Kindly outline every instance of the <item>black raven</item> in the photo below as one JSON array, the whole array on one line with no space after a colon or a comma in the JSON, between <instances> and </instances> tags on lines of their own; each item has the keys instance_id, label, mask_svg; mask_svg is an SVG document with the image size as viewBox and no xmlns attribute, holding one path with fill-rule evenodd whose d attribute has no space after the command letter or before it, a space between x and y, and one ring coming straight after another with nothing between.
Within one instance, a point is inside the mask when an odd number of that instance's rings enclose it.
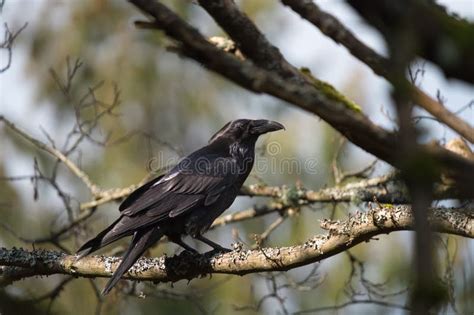
<instances>
[{"instance_id":1,"label":"black raven","mask_svg":"<svg viewBox=\"0 0 474 315\"><path fill-rule=\"evenodd\" d=\"M118 219L94 238L85 243L78 251L79 257L83 257L121 238L132 235L132 240L121 262L101 294L107 294L124 274L147 249L165 235L173 242L192 252L197 252L181 240L182 235L188 235L207 244L217 250L226 250L220 246L201 235L208 230L214 220L232 204L253 166L255 154L255 143L260 135L285 128L279 123L274 121L240 119L229 122L211 137L207 145L184 158L165 175L158 177L135 190L119 207L121 215Z\"/></svg>"}]
</instances>

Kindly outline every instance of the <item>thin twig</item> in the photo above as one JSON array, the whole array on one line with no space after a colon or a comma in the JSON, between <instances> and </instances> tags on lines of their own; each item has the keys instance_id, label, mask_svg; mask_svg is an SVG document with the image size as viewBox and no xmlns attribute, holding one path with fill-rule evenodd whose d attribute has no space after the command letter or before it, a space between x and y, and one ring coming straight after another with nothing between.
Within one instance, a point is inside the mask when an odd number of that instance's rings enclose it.
<instances>
[{"instance_id":1,"label":"thin twig","mask_svg":"<svg viewBox=\"0 0 474 315\"><path fill-rule=\"evenodd\" d=\"M3 116L0 116L0 120L10 129L17 134L32 144L36 147L54 156L59 160L77 177L88 187L93 196L101 196L101 189L97 185L92 182L87 174L77 166L74 162L69 159L59 150L47 145L39 140L29 135L28 133L17 127L11 122Z\"/></svg>"}]
</instances>

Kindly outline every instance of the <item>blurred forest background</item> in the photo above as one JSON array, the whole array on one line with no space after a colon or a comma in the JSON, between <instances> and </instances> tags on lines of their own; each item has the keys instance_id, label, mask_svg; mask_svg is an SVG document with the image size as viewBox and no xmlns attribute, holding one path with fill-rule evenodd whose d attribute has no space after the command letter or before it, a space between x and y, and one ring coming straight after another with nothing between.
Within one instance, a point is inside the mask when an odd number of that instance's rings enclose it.
<instances>
[{"instance_id":1,"label":"blurred forest background","mask_svg":"<svg viewBox=\"0 0 474 315\"><path fill-rule=\"evenodd\" d=\"M150 173L158 173L180 157L204 145L212 134L228 121L237 118L264 118L278 121L286 125L286 131L266 136L258 142L258 157L265 162L293 160L303 165L309 160L315 161L313 170L254 171L247 183L266 183L270 185L302 185L314 190L334 184L332 163L342 144L338 162L342 170L357 170L367 166L376 158L348 142L342 143L340 134L317 117L269 96L253 94L204 69L198 64L166 51L165 46L171 42L161 33L137 30L132 23L141 14L126 1L106 0L69 1L43 0L15 0L4 2L0 18L12 31L28 24L15 41L10 69L0 74L0 113L35 137L63 149L71 148L78 136L68 137L80 121L88 128L97 107L81 105L95 102L108 109L95 128L70 157L99 185L106 188L125 187L137 183ZM49 298L36 303L19 302L35 298L55 288L66 277L57 275L44 278L30 278L1 289L0 304L7 296L16 298L18 310L57 314L191 314L205 313L226 314L273 314L341 304L354 295L387 295L391 302L401 304L405 302L411 267L412 232L399 232L379 237L378 241L359 245L349 251L311 265L284 273L248 275L244 277L221 275L170 284L151 285L142 283L128 295L119 295L116 291L99 303L91 281L84 278L74 279L63 288L52 304ZM361 106L372 120L389 129L396 127L389 84L289 9L272 0L242 0L238 5L295 66L309 68L315 76L330 83ZM48 181L31 182L28 177L39 172L50 176L56 161L5 128L0 130L0 174L1 178L23 176L26 180L0 181L0 220L25 239L46 237L66 223L69 215L77 215L77 204L89 198L88 190L64 168L59 167L56 181L68 195L61 197ZM455 236L439 235L438 253L443 259L442 273L451 284L457 302L444 309L445 313L471 314L474 309L474 247L472 241ZM284 246L300 243L320 231L318 220L322 218L344 218L355 206L350 204L314 204L305 208L287 220L268 238L267 246ZM474 101L473 86L454 80L447 80L436 66L424 61L414 67L418 71L417 84L432 96L440 95L449 109L455 112ZM382 36L371 28L343 1L318 1L319 5L339 18L366 43L382 54L387 51ZM248 221L217 228L208 233L209 238L229 247L236 233L245 244L253 245L253 235L262 233L279 215L273 214ZM117 217L117 202L104 205L72 235L59 243L72 253L90 236L109 224ZM223 35L222 31L203 9L189 1L163 1L207 36ZM436 139L445 142L453 138L452 130L433 120L425 119L418 122L424 130L424 143ZM406 310L378 305L356 304L339 310L340 314L404 314ZM468 0L444 1L448 9L469 20L474 21L473 1ZM5 229L0 228L0 246L33 248ZM265 198L239 197L227 213L268 202ZM173 243L154 247L151 257L180 251ZM466 121L474 122L474 107L470 105L458 115ZM375 165L373 175L386 174L392 167L381 161ZM278 152L271 152L266 148L273 143L279 144ZM209 249L203 245L187 241L203 252ZM2 50L0 67L6 64L8 57ZM65 210L65 197L71 206L71 213ZM96 279L97 286L102 287L106 280ZM56 248L49 244L40 244L35 247ZM135 293L144 291L145 298Z\"/></svg>"}]
</instances>

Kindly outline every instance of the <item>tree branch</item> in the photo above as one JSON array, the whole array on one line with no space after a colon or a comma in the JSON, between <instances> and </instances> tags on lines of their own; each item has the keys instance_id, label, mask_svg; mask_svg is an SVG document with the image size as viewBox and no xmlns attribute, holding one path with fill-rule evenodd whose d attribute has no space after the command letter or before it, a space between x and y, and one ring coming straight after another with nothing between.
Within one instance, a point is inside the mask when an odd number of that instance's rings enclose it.
<instances>
[{"instance_id":1,"label":"tree branch","mask_svg":"<svg viewBox=\"0 0 474 315\"><path fill-rule=\"evenodd\" d=\"M12 51L14 43L19 34L27 27L28 23L23 24L19 29L15 31L11 31L7 23L4 23L4 37L0 44L0 51L4 50L6 58L2 58L2 64L6 60L5 64L0 65L0 74L4 72L10 68L12 62L12 58L13 54ZM1 10L3 3L0 3L0 14Z\"/></svg>"},{"instance_id":2,"label":"tree branch","mask_svg":"<svg viewBox=\"0 0 474 315\"><path fill-rule=\"evenodd\" d=\"M292 79L298 82L304 82L305 80L301 73L286 60L277 47L273 46L259 30L253 22L249 19L247 15L241 12L233 0L198 0L199 3L215 20L229 35L237 44L238 48L245 56L264 69L276 72L283 78L288 79Z\"/></svg>"},{"instance_id":3,"label":"tree branch","mask_svg":"<svg viewBox=\"0 0 474 315\"><path fill-rule=\"evenodd\" d=\"M242 61L227 53L216 48L194 28L189 25L161 3L155 1L131 0L131 2L145 12L153 17L154 26L165 31L167 35L181 43L182 47L181 52L187 56L199 62L211 70L220 74L240 85L252 91L259 93L266 93L287 101L320 116L355 144L378 157L394 165L399 163L393 149L398 147L396 134L387 131L380 127L375 125L364 115L348 108L346 104L329 97L309 84L297 84L283 79L275 73L257 67L246 60ZM465 184L457 188L467 196L474 194L468 187L472 186L474 179L474 163L466 160L439 147L424 147L428 154L434 159L435 163L452 171L458 181Z\"/></svg>"},{"instance_id":4,"label":"tree branch","mask_svg":"<svg viewBox=\"0 0 474 315\"><path fill-rule=\"evenodd\" d=\"M5 116L0 115L0 122L3 122L7 127L20 136L32 144L39 149L49 153L60 161L78 178L85 184L90 191L93 196L98 197L100 196L101 192L100 188L92 182L87 174L82 170L71 160L59 150L54 147L50 146L39 140L31 136L26 132L16 126L10 121L4 117Z\"/></svg>"},{"instance_id":5,"label":"tree branch","mask_svg":"<svg viewBox=\"0 0 474 315\"><path fill-rule=\"evenodd\" d=\"M288 6L302 17L317 27L323 33L336 42L347 48L351 54L371 68L374 72L390 81L393 81L389 74L390 65L391 61L380 55L362 42L334 16L322 10L313 2L298 0L282 0L282 3ZM407 82L404 82L411 87L413 100L421 107L445 124L460 134L472 143L474 143L474 128L450 111L419 88Z\"/></svg>"},{"instance_id":6,"label":"tree branch","mask_svg":"<svg viewBox=\"0 0 474 315\"><path fill-rule=\"evenodd\" d=\"M474 61L471 57L474 53L474 44L471 40L474 36L474 24L454 16L447 14L445 9L432 0L399 1L395 2L388 0L374 2L365 0L351 0L347 2L363 17L383 34L389 46L401 48L401 45L409 44L415 47L417 55L431 61L439 66L447 77L452 77L460 79L472 84L474 83ZM410 43L404 38L398 37L397 32L403 29L408 30L413 36Z\"/></svg>"},{"instance_id":7,"label":"tree branch","mask_svg":"<svg viewBox=\"0 0 474 315\"><path fill-rule=\"evenodd\" d=\"M412 230L414 225L412 212L410 206L386 206L375 203L375 208L364 213L358 212L344 221L322 220L321 227L328 230L327 234L314 236L303 244L288 247L266 248L251 250L238 250L224 254L207 253L203 255L195 255L185 252L173 257L141 258L125 276L125 278L135 280L147 280L157 282L177 281L183 279L191 279L208 274L233 274L240 275L268 271L283 271L310 264L335 255L360 243L369 241L374 236L402 230ZM117 257L90 256L79 260L74 256L55 251L41 250L28 251L23 249L12 249L0 248L0 265L4 266L0 271L0 283L8 283L23 277L37 275L68 274L77 277L110 277L120 261ZM472 209L462 208L437 208L429 210L429 220L431 228L435 231L474 238L474 215Z\"/></svg>"},{"instance_id":8,"label":"tree branch","mask_svg":"<svg viewBox=\"0 0 474 315\"><path fill-rule=\"evenodd\" d=\"M238 49L235 53L239 53L249 59L256 65L261 68L277 74L282 78L288 81L313 88L330 99L335 100L351 110L361 113L362 111L358 105L348 99L331 85L312 76L307 68L298 69L289 63L280 52L278 48L272 45L249 18L245 13L240 10L233 0L200 0L199 3L229 35L235 42Z\"/></svg>"},{"instance_id":9,"label":"tree branch","mask_svg":"<svg viewBox=\"0 0 474 315\"><path fill-rule=\"evenodd\" d=\"M303 188L280 186L268 186L256 185L244 186L241 190L241 195L271 197L275 198L285 205L301 205L318 202L369 202L374 200L374 198L380 202L398 204L410 203L411 200L407 192L407 188L400 177L397 173L388 173L390 174L372 178L359 180L355 182L316 190L312 190ZM434 189L435 199L437 200L453 198L456 194L454 187L446 184L436 184Z\"/></svg>"},{"instance_id":10,"label":"tree branch","mask_svg":"<svg viewBox=\"0 0 474 315\"><path fill-rule=\"evenodd\" d=\"M248 220L261 216L277 212L283 214L291 209L314 203L356 202L369 202L375 199L379 202L399 204L411 202L406 187L396 173L392 173L379 177L360 180L356 182L317 190L306 189L301 187L251 185L242 187L240 195L252 197L270 197L274 200L266 205L254 207L222 216L213 223L212 228L229 224ZM79 206L80 213L69 222L60 228L43 237L27 238L20 236L6 224L0 224L1 228L5 229L22 242L29 244L41 244L50 243L64 250L59 243L71 230L92 216L95 212L98 206L125 198L132 192L147 181L148 176L138 183L124 188L108 189L100 189L100 196L96 196L90 201L81 202ZM435 200L450 199L460 197L451 181L447 179L446 183L435 185L434 196ZM14 125L5 118L0 117L4 121L10 126L15 126L12 130L35 145L46 146L46 151L57 158L54 148L46 145ZM79 169L79 171L72 174L89 177L84 171ZM465 152L457 150L458 154L465 156ZM20 178L30 179L31 175Z\"/></svg>"}]
</instances>

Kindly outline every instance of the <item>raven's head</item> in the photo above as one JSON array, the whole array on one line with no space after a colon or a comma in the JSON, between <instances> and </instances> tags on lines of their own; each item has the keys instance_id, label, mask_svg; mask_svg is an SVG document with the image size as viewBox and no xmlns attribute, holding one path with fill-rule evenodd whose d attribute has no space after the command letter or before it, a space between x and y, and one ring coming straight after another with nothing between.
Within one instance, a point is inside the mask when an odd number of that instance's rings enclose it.
<instances>
[{"instance_id":1,"label":"raven's head","mask_svg":"<svg viewBox=\"0 0 474 315\"><path fill-rule=\"evenodd\" d=\"M261 135L266 133L275 131L285 129L283 125L277 122L268 120L263 120L238 119L229 122L221 128L218 132L213 135L209 141L210 144L217 140L225 138L226 140L242 142L248 140L255 140Z\"/></svg>"}]
</instances>

